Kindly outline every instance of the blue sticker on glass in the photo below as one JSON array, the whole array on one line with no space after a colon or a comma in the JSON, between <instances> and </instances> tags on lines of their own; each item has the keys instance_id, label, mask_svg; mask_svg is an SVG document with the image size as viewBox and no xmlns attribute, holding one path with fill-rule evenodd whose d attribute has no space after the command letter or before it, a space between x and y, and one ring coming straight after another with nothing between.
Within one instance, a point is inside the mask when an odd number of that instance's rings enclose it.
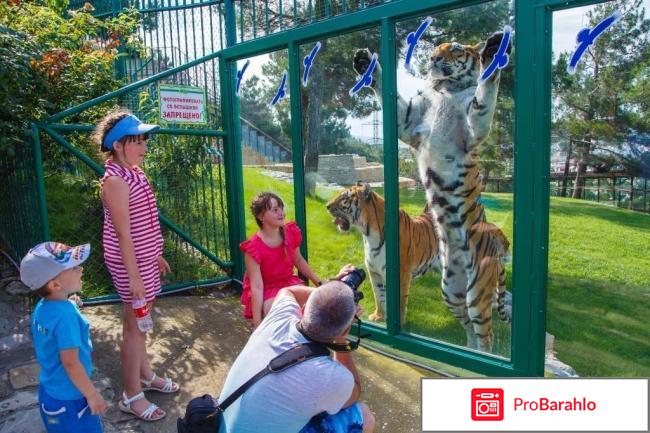
<instances>
[{"instance_id":1,"label":"blue sticker on glass","mask_svg":"<svg viewBox=\"0 0 650 433\"><path fill-rule=\"evenodd\" d=\"M432 17L427 17L424 22L420 25L416 31L408 34L406 38L406 43L408 44L408 48L406 54L405 63L405 67L407 71L412 72L411 60L415 48L417 44L427 28L432 23L433 19Z\"/></svg>"},{"instance_id":2,"label":"blue sticker on glass","mask_svg":"<svg viewBox=\"0 0 650 433\"><path fill-rule=\"evenodd\" d=\"M567 66L567 72L572 75L575 73L577 65L585 52L597 39L606 29L620 20L622 15L619 11L615 11L614 13L596 25L592 30L588 27L581 29L576 36L576 47Z\"/></svg>"},{"instance_id":3,"label":"blue sticker on glass","mask_svg":"<svg viewBox=\"0 0 650 433\"><path fill-rule=\"evenodd\" d=\"M366 71L358 82L349 91L349 95L352 96L356 94L360 90L365 87L370 87L373 81L372 74L377 66L378 56L375 52L371 57L371 61Z\"/></svg>"},{"instance_id":4,"label":"blue sticker on glass","mask_svg":"<svg viewBox=\"0 0 650 433\"><path fill-rule=\"evenodd\" d=\"M238 71L236 76L237 80L236 85L236 95L239 96L240 92L240 85L244 74L246 70L250 63L250 60L247 60L245 64L243 65L242 69Z\"/></svg>"},{"instance_id":5,"label":"blue sticker on glass","mask_svg":"<svg viewBox=\"0 0 650 433\"><path fill-rule=\"evenodd\" d=\"M280 101L283 99L287 98L286 87L287 73L286 69L284 72L283 70L281 81L276 93L270 105L274 106Z\"/></svg>"},{"instance_id":6,"label":"blue sticker on glass","mask_svg":"<svg viewBox=\"0 0 650 433\"><path fill-rule=\"evenodd\" d=\"M503 36L501 40L500 45L491 62L484 71L479 80L480 84L491 77L497 69L503 69L509 64L509 56L507 51L510 41L512 30L511 26L505 25L503 31Z\"/></svg>"},{"instance_id":7,"label":"blue sticker on glass","mask_svg":"<svg viewBox=\"0 0 650 433\"><path fill-rule=\"evenodd\" d=\"M307 86L308 82L309 74L312 66L313 66L315 58L322 46L321 42L316 42L310 53L306 56L305 56L303 60L304 70L303 74L302 81L303 86Z\"/></svg>"}]
</instances>

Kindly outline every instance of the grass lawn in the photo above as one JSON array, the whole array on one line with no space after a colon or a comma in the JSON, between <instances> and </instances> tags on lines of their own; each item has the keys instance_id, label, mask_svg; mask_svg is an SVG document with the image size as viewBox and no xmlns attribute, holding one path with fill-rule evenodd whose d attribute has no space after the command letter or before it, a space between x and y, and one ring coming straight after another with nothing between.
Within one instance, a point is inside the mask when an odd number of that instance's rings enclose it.
<instances>
[{"instance_id":1,"label":"grass lawn","mask_svg":"<svg viewBox=\"0 0 650 433\"><path fill-rule=\"evenodd\" d=\"M644 319L650 312L650 216L587 202L552 197L551 204L547 331L555 335L555 348L559 358L576 369L580 376L650 376L650 329ZM333 276L341 265L349 262L359 266L363 266L363 249L360 232L354 230L346 234L338 232L324 206L327 200L339 191L319 188L316 198L307 198L307 240L310 264L320 277ZM411 289L406 327L407 331L461 345L465 345L465 333L443 304L440 293L440 275L431 273L414 281ZM293 185L260 174L259 170L244 167L245 206L248 207L253 195L262 190L272 190L282 197L288 210L288 218L294 218ZM499 226L512 241L512 194L484 194L482 199L486 207L488 219ZM495 354L510 357L510 327L495 319ZM424 203L423 192L400 191L400 206L412 214L420 213ZM369 283L365 282L362 288L365 294L362 304L367 314L373 311L374 302ZM247 234L253 233L257 229L253 219L247 214ZM510 289L511 268L509 263L506 267Z\"/></svg>"}]
</instances>

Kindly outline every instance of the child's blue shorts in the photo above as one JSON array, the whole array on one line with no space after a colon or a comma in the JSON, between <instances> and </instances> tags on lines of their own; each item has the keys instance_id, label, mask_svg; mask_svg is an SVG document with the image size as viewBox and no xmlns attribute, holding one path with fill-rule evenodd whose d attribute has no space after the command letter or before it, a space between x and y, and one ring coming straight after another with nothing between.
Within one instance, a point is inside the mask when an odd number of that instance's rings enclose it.
<instances>
[{"instance_id":1,"label":"child's blue shorts","mask_svg":"<svg viewBox=\"0 0 650 433\"><path fill-rule=\"evenodd\" d=\"M85 398L74 400L58 400L51 397L40 386L39 395L40 413L45 426L48 433L75 433L79 432L88 433L102 433L103 429L99 415L92 415L89 407Z\"/></svg>"},{"instance_id":2,"label":"child's blue shorts","mask_svg":"<svg viewBox=\"0 0 650 433\"><path fill-rule=\"evenodd\" d=\"M317 433L321 432L334 433L361 433L363 429L363 417L359 403L355 404L332 415L325 413L313 417L305 427L299 433Z\"/></svg>"}]
</instances>

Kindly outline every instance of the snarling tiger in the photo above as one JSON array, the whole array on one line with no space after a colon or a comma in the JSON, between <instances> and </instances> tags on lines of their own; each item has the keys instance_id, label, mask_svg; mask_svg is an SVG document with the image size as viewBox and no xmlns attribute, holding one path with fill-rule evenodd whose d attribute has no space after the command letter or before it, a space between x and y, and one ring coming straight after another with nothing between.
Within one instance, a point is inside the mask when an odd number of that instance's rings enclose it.
<instances>
[{"instance_id":1,"label":"snarling tiger","mask_svg":"<svg viewBox=\"0 0 650 433\"><path fill-rule=\"evenodd\" d=\"M439 243L442 272L441 286L444 300L448 308L466 329L468 347L490 352L492 348L491 302L494 295L493 276L499 274L498 261L487 254L486 243L490 244L496 240L479 226L486 221L484 208L479 199L481 188L478 166L477 148L488 136L495 110L501 71L497 71L485 81L479 82L479 77L491 62L504 34L496 33L474 47L454 42L441 44L433 50L428 68L428 86L408 102L398 95L397 104L398 138L411 146L416 155L420 177L425 188ZM366 49L359 49L355 54L353 64L356 73L363 74L370 63L371 53ZM381 67L378 63L372 86L381 103Z\"/></svg>"},{"instance_id":2,"label":"snarling tiger","mask_svg":"<svg viewBox=\"0 0 650 433\"><path fill-rule=\"evenodd\" d=\"M334 218L334 222L343 233L349 231L351 226L357 227L363 236L365 264L369 274L375 298L375 311L369 315L369 319L375 321L381 320L385 317L386 297L385 203L383 198L373 191L368 184L359 184L341 192L327 203L327 210ZM401 323L404 323L411 280L438 266L438 246L431 214L425 212L421 216L412 217L400 208L399 213L400 275L400 307Z\"/></svg>"}]
</instances>

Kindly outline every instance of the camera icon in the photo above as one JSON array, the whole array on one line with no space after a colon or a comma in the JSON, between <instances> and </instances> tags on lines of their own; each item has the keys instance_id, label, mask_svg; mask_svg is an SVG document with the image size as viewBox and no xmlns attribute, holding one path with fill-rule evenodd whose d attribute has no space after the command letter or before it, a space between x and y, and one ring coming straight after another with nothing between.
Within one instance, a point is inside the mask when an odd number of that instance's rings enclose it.
<instances>
[{"instance_id":1,"label":"camera icon","mask_svg":"<svg viewBox=\"0 0 650 433\"><path fill-rule=\"evenodd\" d=\"M504 414L503 410L504 404L504 394L503 389L497 388L474 388L471 393L471 416L473 421L498 421L503 420Z\"/></svg>"}]
</instances>

